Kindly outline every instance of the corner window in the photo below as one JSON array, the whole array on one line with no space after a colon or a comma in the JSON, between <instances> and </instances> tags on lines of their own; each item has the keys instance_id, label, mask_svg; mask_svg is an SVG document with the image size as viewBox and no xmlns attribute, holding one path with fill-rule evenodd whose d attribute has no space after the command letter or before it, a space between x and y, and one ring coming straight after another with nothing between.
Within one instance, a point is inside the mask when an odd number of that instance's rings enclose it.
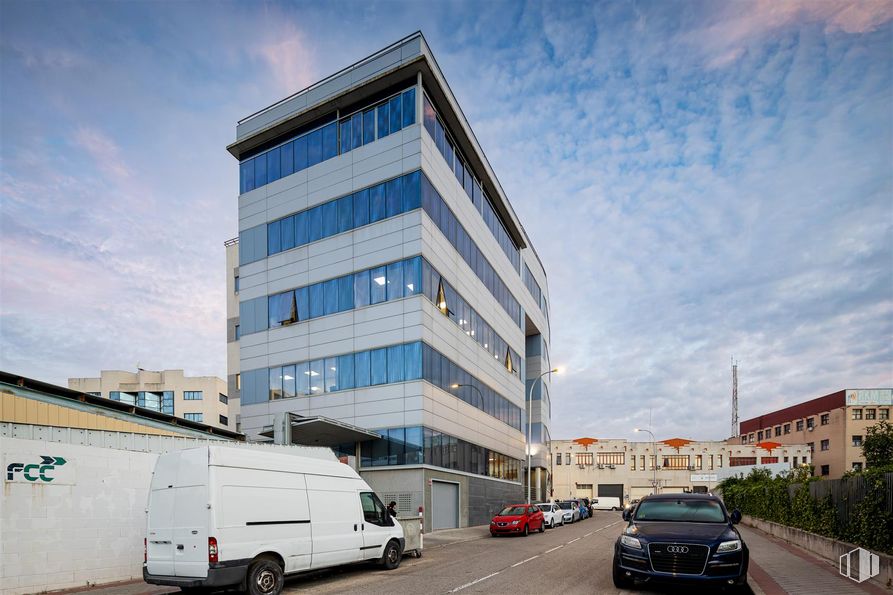
<instances>
[{"instance_id":1,"label":"corner window","mask_svg":"<svg viewBox=\"0 0 893 595\"><path fill-rule=\"evenodd\" d=\"M371 492L361 492L360 497L365 521L378 526L390 526L389 520L389 516L384 505L382 504L377 495Z\"/></svg>"}]
</instances>

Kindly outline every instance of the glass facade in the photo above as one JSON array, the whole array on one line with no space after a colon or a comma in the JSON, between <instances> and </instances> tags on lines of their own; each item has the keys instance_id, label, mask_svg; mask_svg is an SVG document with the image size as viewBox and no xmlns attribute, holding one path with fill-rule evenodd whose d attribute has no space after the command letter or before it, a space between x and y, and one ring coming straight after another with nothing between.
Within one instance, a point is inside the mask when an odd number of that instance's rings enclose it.
<instances>
[{"instance_id":1,"label":"glass facade","mask_svg":"<svg viewBox=\"0 0 893 595\"><path fill-rule=\"evenodd\" d=\"M524 422L522 409L427 344L418 341L269 368L269 390L264 396L269 400L311 395L414 380L425 380L521 432ZM242 405L260 402L243 393ZM478 389L451 389L452 384L470 385Z\"/></svg>"},{"instance_id":2,"label":"glass facade","mask_svg":"<svg viewBox=\"0 0 893 595\"><path fill-rule=\"evenodd\" d=\"M522 328L520 305L473 240L426 176L422 174L421 197L422 207L457 251L515 323Z\"/></svg>"},{"instance_id":3,"label":"glass facade","mask_svg":"<svg viewBox=\"0 0 893 595\"><path fill-rule=\"evenodd\" d=\"M393 428L377 430L382 439L366 441L361 444L361 468L401 465L412 465L423 464L512 481L519 481L520 471L523 466L522 461L463 440L428 428L417 427Z\"/></svg>"},{"instance_id":4,"label":"glass facade","mask_svg":"<svg viewBox=\"0 0 893 595\"><path fill-rule=\"evenodd\" d=\"M297 247L416 209L420 207L420 172L416 171L293 214L267 224L267 255L271 255Z\"/></svg>"},{"instance_id":5,"label":"glass facade","mask_svg":"<svg viewBox=\"0 0 893 595\"><path fill-rule=\"evenodd\" d=\"M504 361L507 351L512 362L512 374L520 378L521 364L521 356L510 347L474 309L469 306L467 302L432 265L423 259L422 264L422 285L424 295L430 300L469 336L490 353L496 360ZM443 293L442 297L446 305L442 307L438 299L438 293L442 289Z\"/></svg>"},{"instance_id":6,"label":"glass facade","mask_svg":"<svg viewBox=\"0 0 893 595\"><path fill-rule=\"evenodd\" d=\"M140 391L136 392L114 391L110 391L109 399L156 411L170 415L174 415L174 391Z\"/></svg>"},{"instance_id":7,"label":"glass facade","mask_svg":"<svg viewBox=\"0 0 893 595\"><path fill-rule=\"evenodd\" d=\"M387 136L415 123L415 88L413 87L386 100L379 104L359 111L351 116L325 124L311 131L303 133L278 146L253 157L240 162L240 194L260 187L381 138Z\"/></svg>"},{"instance_id":8,"label":"glass facade","mask_svg":"<svg viewBox=\"0 0 893 595\"><path fill-rule=\"evenodd\" d=\"M475 177L467 162L461 154L451 135L436 112L427 96L423 95L423 113L424 127L428 132L444 159L447 165L453 172L459 185L477 208L485 223L516 271L519 271L520 261L519 249L509 235L502 222L492 206L492 202L482 187L479 179Z\"/></svg>"},{"instance_id":9,"label":"glass facade","mask_svg":"<svg viewBox=\"0 0 893 595\"><path fill-rule=\"evenodd\" d=\"M543 312L548 318L547 305L540 286L531 273L529 268L525 262L522 271L522 280L530 293Z\"/></svg>"}]
</instances>

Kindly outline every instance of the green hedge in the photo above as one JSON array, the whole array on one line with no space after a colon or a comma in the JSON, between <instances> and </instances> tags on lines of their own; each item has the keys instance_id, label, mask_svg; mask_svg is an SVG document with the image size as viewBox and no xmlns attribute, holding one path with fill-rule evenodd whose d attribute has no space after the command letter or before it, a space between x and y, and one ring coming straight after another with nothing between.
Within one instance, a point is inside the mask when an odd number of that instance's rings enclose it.
<instances>
[{"instance_id":1,"label":"green hedge","mask_svg":"<svg viewBox=\"0 0 893 595\"><path fill-rule=\"evenodd\" d=\"M797 528L832 538L850 542L874 551L893 554L893 516L887 509L888 495L883 470L868 470L861 474L865 481L865 490L861 501L855 505L845 521L839 521L836 507L830 496L817 500L811 496L809 485L821 479L811 476L810 468L802 468L774 478L767 469L755 469L745 478L729 478L721 482L718 488L728 509L738 509L744 514L769 521ZM851 478L845 477L836 481L848 482Z\"/></svg>"}]
</instances>

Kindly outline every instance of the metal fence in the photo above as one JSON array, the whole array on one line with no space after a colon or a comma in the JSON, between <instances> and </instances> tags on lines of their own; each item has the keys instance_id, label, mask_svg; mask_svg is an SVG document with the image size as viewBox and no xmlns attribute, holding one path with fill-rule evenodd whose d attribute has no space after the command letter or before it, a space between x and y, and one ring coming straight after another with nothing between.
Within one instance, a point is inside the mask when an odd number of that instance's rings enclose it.
<instances>
[{"instance_id":1,"label":"metal fence","mask_svg":"<svg viewBox=\"0 0 893 595\"><path fill-rule=\"evenodd\" d=\"M864 476L857 475L852 477L833 480L827 480L810 483L808 487L811 498L816 501L823 501L829 498L836 512L838 527L844 527L852 517L857 506L862 502L869 490L868 481ZM885 511L889 514L893 512L893 472L884 474ZM802 484L791 484L788 489L792 499Z\"/></svg>"}]
</instances>

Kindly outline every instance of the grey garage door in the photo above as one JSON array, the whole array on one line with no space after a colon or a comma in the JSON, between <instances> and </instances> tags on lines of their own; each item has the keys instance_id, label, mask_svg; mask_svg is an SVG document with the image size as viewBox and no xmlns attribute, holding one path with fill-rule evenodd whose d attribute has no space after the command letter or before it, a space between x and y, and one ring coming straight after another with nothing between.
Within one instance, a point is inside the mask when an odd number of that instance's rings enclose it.
<instances>
[{"instance_id":1,"label":"grey garage door","mask_svg":"<svg viewBox=\"0 0 893 595\"><path fill-rule=\"evenodd\" d=\"M616 497L620 499L621 503L624 502L623 488L623 484L598 484L598 497Z\"/></svg>"},{"instance_id":2,"label":"grey garage door","mask_svg":"<svg viewBox=\"0 0 893 595\"><path fill-rule=\"evenodd\" d=\"M432 490L433 529L439 529L458 528L459 524L458 514L459 508L459 486L456 484L437 481L433 481Z\"/></svg>"}]
</instances>

